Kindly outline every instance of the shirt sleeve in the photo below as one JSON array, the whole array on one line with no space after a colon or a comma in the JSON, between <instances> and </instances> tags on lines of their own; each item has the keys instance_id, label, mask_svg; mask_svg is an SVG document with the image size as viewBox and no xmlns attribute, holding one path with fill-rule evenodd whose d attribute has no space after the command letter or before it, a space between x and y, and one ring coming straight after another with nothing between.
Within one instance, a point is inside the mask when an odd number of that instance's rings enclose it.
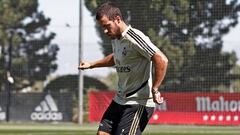
<instances>
[{"instance_id":1,"label":"shirt sleeve","mask_svg":"<svg viewBox=\"0 0 240 135\"><path fill-rule=\"evenodd\" d=\"M141 31L134 29L130 27L127 31L126 30L124 34L123 32L123 37L127 39L128 40L133 43L133 47L141 54L148 59L151 60L151 58L156 52L157 51L159 50L150 40L148 36L144 35Z\"/></svg>"}]
</instances>

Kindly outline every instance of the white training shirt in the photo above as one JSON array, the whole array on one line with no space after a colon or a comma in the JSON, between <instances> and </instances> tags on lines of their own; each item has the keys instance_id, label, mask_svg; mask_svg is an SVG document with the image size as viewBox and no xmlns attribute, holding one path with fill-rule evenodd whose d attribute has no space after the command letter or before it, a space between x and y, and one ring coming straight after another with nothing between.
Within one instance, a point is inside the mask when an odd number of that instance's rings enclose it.
<instances>
[{"instance_id":1,"label":"white training shirt","mask_svg":"<svg viewBox=\"0 0 240 135\"><path fill-rule=\"evenodd\" d=\"M112 40L112 45L116 70L118 74L119 79L117 89L117 93L114 98L114 101L122 105L133 104L139 104L150 107L155 107L155 103L153 101L151 92L152 82L152 78L151 73L152 65L151 58L159 49L150 41L149 37L145 35L140 31L129 26L128 26L126 30L122 33L122 38L118 39ZM138 89L145 81L148 81L146 85L140 89L134 94L128 97L125 95L131 92Z\"/></svg>"}]
</instances>

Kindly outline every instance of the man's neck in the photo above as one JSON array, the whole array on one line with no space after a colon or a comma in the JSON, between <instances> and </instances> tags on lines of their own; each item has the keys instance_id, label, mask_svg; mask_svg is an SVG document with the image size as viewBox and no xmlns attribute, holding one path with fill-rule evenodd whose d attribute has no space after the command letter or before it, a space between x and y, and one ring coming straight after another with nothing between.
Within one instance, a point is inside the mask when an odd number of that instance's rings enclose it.
<instances>
[{"instance_id":1,"label":"man's neck","mask_svg":"<svg viewBox=\"0 0 240 135\"><path fill-rule=\"evenodd\" d=\"M123 21L122 24L120 28L120 32L123 33L127 28L127 26Z\"/></svg>"}]
</instances>

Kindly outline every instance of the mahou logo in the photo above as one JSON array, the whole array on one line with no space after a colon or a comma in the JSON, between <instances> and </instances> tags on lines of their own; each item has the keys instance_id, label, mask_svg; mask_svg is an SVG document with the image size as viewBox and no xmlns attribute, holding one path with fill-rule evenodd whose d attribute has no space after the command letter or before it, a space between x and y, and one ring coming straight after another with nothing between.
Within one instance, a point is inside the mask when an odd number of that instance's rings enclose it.
<instances>
[{"instance_id":1,"label":"mahou logo","mask_svg":"<svg viewBox=\"0 0 240 135\"><path fill-rule=\"evenodd\" d=\"M200 112L211 112L209 111L222 112L224 111L229 112L240 112L240 100L225 100L223 96L218 96L220 97L216 100L211 100L211 98L209 97L196 97L196 103L197 111Z\"/></svg>"},{"instance_id":2,"label":"mahou logo","mask_svg":"<svg viewBox=\"0 0 240 135\"><path fill-rule=\"evenodd\" d=\"M6 114L7 113L3 112L1 105L0 108L0 121L3 120L7 119L6 118Z\"/></svg>"},{"instance_id":3,"label":"mahou logo","mask_svg":"<svg viewBox=\"0 0 240 135\"><path fill-rule=\"evenodd\" d=\"M35 111L31 113L31 120L38 121L59 121L63 119L63 116L61 112L59 112L58 108L53 98L50 94L49 94L45 96L44 100L39 103L41 104L35 107Z\"/></svg>"}]
</instances>

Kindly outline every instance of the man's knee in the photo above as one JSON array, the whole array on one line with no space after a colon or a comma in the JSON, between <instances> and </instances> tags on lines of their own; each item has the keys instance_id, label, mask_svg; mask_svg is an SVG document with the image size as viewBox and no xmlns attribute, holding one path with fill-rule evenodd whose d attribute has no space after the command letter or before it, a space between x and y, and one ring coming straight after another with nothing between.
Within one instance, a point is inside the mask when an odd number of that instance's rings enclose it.
<instances>
[{"instance_id":1,"label":"man's knee","mask_svg":"<svg viewBox=\"0 0 240 135\"><path fill-rule=\"evenodd\" d=\"M102 131L98 131L97 134L98 135L110 135L110 134Z\"/></svg>"}]
</instances>

